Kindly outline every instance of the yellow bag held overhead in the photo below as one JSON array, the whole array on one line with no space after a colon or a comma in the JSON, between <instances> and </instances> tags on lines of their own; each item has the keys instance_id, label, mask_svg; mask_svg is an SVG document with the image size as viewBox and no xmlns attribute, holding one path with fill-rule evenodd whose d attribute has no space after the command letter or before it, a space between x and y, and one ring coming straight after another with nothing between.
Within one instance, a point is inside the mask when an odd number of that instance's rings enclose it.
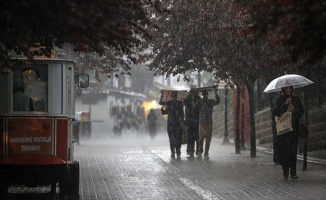
<instances>
[{"instance_id":1,"label":"yellow bag held overhead","mask_svg":"<svg viewBox=\"0 0 326 200\"><path fill-rule=\"evenodd\" d=\"M275 117L276 125L277 135L281 135L288 132L293 131L292 122L292 112L288 111L279 116L280 117Z\"/></svg>"}]
</instances>

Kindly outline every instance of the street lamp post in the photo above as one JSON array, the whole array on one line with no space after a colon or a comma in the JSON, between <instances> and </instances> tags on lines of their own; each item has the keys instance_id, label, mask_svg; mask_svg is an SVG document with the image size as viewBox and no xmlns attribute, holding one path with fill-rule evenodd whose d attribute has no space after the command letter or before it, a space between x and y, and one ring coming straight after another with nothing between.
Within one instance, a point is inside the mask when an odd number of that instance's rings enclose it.
<instances>
[{"instance_id":1,"label":"street lamp post","mask_svg":"<svg viewBox=\"0 0 326 200\"><path fill-rule=\"evenodd\" d=\"M91 117L91 103L92 99L91 94L91 88L89 85L89 121Z\"/></svg>"},{"instance_id":2,"label":"street lamp post","mask_svg":"<svg viewBox=\"0 0 326 200\"><path fill-rule=\"evenodd\" d=\"M198 73L198 77L197 75L198 84L198 88L202 87L201 86L201 74L199 70Z\"/></svg>"}]
</instances>

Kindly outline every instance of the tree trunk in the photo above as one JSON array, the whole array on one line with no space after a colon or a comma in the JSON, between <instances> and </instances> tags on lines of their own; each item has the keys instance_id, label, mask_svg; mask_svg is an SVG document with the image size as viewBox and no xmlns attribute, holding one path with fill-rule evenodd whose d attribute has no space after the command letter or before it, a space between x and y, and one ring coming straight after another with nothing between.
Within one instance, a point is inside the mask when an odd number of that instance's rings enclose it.
<instances>
[{"instance_id":1,"label":"tree trunk","mask_svg":"<svg viewBox=\"0 0 326 200\"><path fill-rule=\"evenodd\" d=\"M240 123L240 98L241 98L240 96L241 88L237 86L237 91L236 108L236 123L235 121L236 126L235 129L236 127L235 142L235 150L236 154L240 154L240 125L239 121Z\"/></svg>"},{"instance_id":2,"label":"tree trunk","mask_svg":"<svg viewBox=\"0 0 326 200\"><path fill-rule=\"evenodd\" d=\"M276 137L277 136L276 129L276 125L275 116L273 112L273 111L275 107L273 100L273 95L271 94L269 94L269 98L271 110L272 129L273 141L273 161L275 164L279 163L278 157L278 153Z\"/></svg>"},{"instance_id":3,"label":"tree trunk","mask_svg":"<svg viewBox=\"0 0 326 200\"><path fill-rule=\"evenodd\" d=\"M224 120L225 124L224 122L225 129L224 136L223 144L229 144L228 131L228 90L227 88L223 89L225 90L225 120L224 118L225 122Z\"/></svg>"},{"instance_id":4,"label":"tree trunk","mask_svg":"<svg viewBox=\"0 0 326 200\"><path fill-rule=\"evenodd\" d=\"M254 95L253 86L253 82L248 81L247 84L248 93L249 99L249 110L250 118L249 116L250 126L250 132L251 150L251 156L252 158L256 157L256 141L255 124L254 107Z\"/></svg>"},{"instance_id":5,"label":"tree trunk","mask_svg":"<svg viewBox=\"0 0 326 200\"><path fill-rule=\"evenodd\" d=\"M245 87L242 87L241 94L241 146L242 150L246 149L245 146L244 128L245 129L244 123L245 119L244 106L245 98L244 94L245 90Z\"/></svg>"}]
</instances>

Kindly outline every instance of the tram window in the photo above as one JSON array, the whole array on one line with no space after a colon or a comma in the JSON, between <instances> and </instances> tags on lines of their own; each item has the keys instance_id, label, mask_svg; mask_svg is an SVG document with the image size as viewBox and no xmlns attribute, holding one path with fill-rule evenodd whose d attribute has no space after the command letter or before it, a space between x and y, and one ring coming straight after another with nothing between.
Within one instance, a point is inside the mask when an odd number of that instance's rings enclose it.
<instances>
[{"instance_id":1,"label":"tram window","mask_svg":"<svg viewBox=\"0 0 326 200\"><path fill-rule=\"evenodd\" d=\"M85 88L89 87L89 75L84 73L80 74L78 76L78 86L81 88Z\"/></svg>"},{"instance_id":2,"label":"tram window","mask_svg":"<svg viewBox=\"0 0 326 200\"><path fill-rule=\"evenodd\" d=\"M30 111L47 112L48 86L48 82L47 84L48 78L47 65L24 65L26 66L17 67L13 75L13 111Z\"/></svg>"}]
</instances>

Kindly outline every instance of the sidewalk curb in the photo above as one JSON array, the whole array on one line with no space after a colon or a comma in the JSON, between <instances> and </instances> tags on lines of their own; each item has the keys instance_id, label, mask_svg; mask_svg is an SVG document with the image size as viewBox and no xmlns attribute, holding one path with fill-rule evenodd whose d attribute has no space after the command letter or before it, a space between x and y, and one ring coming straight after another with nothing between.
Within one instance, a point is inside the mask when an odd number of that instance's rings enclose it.
<instances>
[{"instance_id":1,"label":"sidewalk curb","mask_svg":"<svg viewBox=\"0 0 326 200\"><path fill-rule=\"evenodd\" d=\"M322 159L313 157L307 157L307 162L311 163L318 164L326 165L326 159ZM256 146L256 149L257 151L269 154L273 154L273 149L266 148L264 147ZM298 160L303 161L304 159L303 155L299 155L298 153L297 158ZM228 144L229 145L234 145L234 143L231 138ZM219 141L222 139L211 138L213 139L211 140ZM250 150L250 147L246 147L247 149L245 150ZM224 145L226 144L222 144L220 145Z\"/></svg>"},{"instance_id":2,"label":"sidewalk curb","mask_svg":"<svg viewBox=\"0 0 326 200\"><path fill-rule=\"evenodd\" d=\"M307 162L311 163L320 164L326 165L326 161L325 159L321 159L312 157L307 157ZM266 148L262 147L258 147L258 145L256 148L258 151L270 154L273 154L273 150L271 149ZM304 156L300 155L297 155L297 159L302 161L304 160Z\"/></svg>"}]
</instances>

